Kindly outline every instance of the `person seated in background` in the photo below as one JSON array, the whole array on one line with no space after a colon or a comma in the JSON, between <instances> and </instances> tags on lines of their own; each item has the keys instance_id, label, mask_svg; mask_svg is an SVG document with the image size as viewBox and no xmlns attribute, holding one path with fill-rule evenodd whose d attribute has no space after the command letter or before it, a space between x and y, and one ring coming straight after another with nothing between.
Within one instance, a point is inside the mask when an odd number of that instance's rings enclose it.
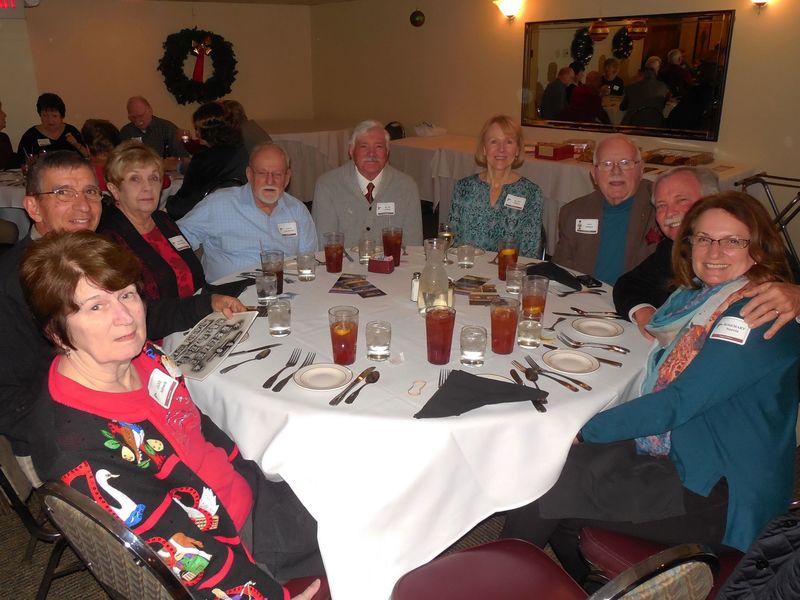
<instances>
[{"instance_id":1,"label":"person seated in background","mask_svg":"<svg viewBox=\"0 0 800 600\"><path fill-rule=\"evenodd\" d=\"M663 112L669 93L668 87L657 78L657 71L653 69L654 63L650 58L641 72L641 79L625 88L625 95L619 109L626 111L621 124L631 124L643 110L652 110L656 122L654 126L663 125ZM636 123L641 125L644 123Z\"/></svg>"},{"instance_id":2,"label":"person seated in background","mask_svg":"<svg viewBox=\"0 0 800 600\"><path fill-rule=\"evenodd\" d=\"M26 418L32 408L38 387L53 356L53 348L40 333L22 291L19 278L19 270L23 254L32 242L55 231L96 230L101 214L101 195L92 165L74 151L47 152L33 164L28 174L23 204L33 224L29 234L0 257L0 433L9 437L17 455L30 455L30 445L39 442L31 439ZM147 318L148 330L154 339L191 328L202 318L214 311L223 312L228 318L233 313L247 310L237 298L215 294L203 294L185 298L164 298L148 302Z\"/></svg>"},{"instance_id":3,"label":"person seated in background","mask_svg":"<svg viewBox=\"0 0 800 600\"><path fill-rule=\"evenodd\" d=\"M151 148L133 140L128 140L120 145L110 154L106 168L109 189L115 202L104 207L97 231L120 245L129 248L139 259L142 266L142 286L141 293L146 299L153 300L163 297L189 297L205 284L205 276L198 258L174 221L165 212L157 210L162 187L163 161Z\"/></svg>"},{"instance_id":4,"label":"person seated in background","mask_svg":"<svg viewBox=\"0 0 800 600\"><path fill-rule=\"evenodd\" d=\"M572 93L579 85L583 84L585 77L585 65L583 62L575 60L569 66L572 70L574 74L573 82L566 86L566 98L568 104Z\"/></svg>"},{"instance_id":5,"label":"person seated in background","mask_svg":"<svg viewBox=\"0 0 800 600\"><path fill-rule=\"evenodd\" d=\"M623 79L618 75L620 67L619 59L613 58L609 58L604 61L604 72L602 78L601 85L604 95L621 96L625 95L625 87Z\"/></svg>"},{"instance_id":6,"label":"person seated in background","mask_svg":"<svg viewBox=\"0 0 800 600\"><path fill-rule=\"evenodd\" d=\"M558 221L559 237L552 260L562 266L593 275L600 280L613 285L619 276L640 263L654 251L661 236L656 226L654 208L650 201L650 183L642 179L643 167L640 149L626 135L614 134L601 140L594 152L592 176L596 187L594 192L571 201L560 209Z\"/></svg>"},{"instance_id":7,"label":"person seated in background","mask_svg":"<svg viewBox=\"0 0 800 600\"><path fill-rule=\"evenodd\" d=\"M92 232L57 232L31 244L21 266L21 281L44 335L58 350L39 395L31 426L37 439L32 456L34 467L42 480L59 480L86 495L144 539L197 598L206 599L217 590L234 595L243 583L250 597L284 598L289 595L276 580L324 573L316 537L316 523L285 482L268 482L255 462L243 460L234 442L196 408L179 371L163 351L147 341L144 305L137 292L140 261L128 251ZM316 581L301 597L309 598L319 585Z\"/></svg>"},{"instance_id":8,"label":"person seated in background","mask_svg":"<svg viewBox=\"0 0 800 600\"><path fill-rule=\"evenodd\" d=\"M19 164L23 164L42 153L58 150L69 150L88 158L89 153L84 145L80 132L72 125L65 123L66 108L64 102L56 93L44 93L37 98L36 109L42 123L31 127L23 134L18 145L17 156Z\"/></svg>"},{"instance_id":9,"label":"person seated in background","mask_svg":"<svg viewBox=\"0 0 800 600\"><path fill-rule=\"evenodd\" d=\"M5 128L7 115L2 109L2 102L0 102L0 170L12 169L17 167L19 163L17 156L14 151L8 135L1 131Z\"/></svg>"},{"instance_id":10,"label":"person seated in background","mask_svg":"<svg viewBox=\"0 0 800 600\"><path fill-rule=\"evenodd\" d=\"M401 227L403 231L403 245L421 245L423 239L421 205L417 184L411 177L388 164L389 152L389 134L378 121L366 120L356 125L349 141L349 162L320 176L316 184L312 209L319 238L325 233L338 231L344 233L346 247L356 245L362 237L381 240L383 227Z\"/></svg>"},{"instance_id":11,"label":"person seated in background","mask_svg":"<svg viewBox=\"0 0 800 600\"><path fill-rule=\"evenodd\" d=\"M209 146L194 155L186 171L181 188L167 200L166 209L170 216L176 220L184 216L206 196L217 189L243 185L246 181L246 171L248 163L248 153L243 144L241 131L226 120L224 108L218 102L203 104L193 113L193 123L198 136Z\"/></svg>"},{"instance_id":12,"label":"person seated in background","mask_svg":"<svg viewBox=\"0 0 800 600\"><path fill-rule=\"evenodd\" d=\"M247 184L239 187L222 189L209 195L179 221L178 225L194 250L203 247L202 263L208 280L212 282L235 271L260 265L260 249L281 250L288 256L317 251L317 234L310 213L302 202L285 192L291 178L289 157L282 148L272 143L266 143L255 147L250 157L249 165L246 170Z\"/></svg>"},{"instance_id":13,"label":"person seated in background","mask_svg":"<svg viewBox=\"0 0 800 600\"><path fill-rule=\"evenodd\" d=\"M105 176L105 167L109 154L121 141L119 130L110 121L99 119L87 119L81 129L81 133L89 153L90 160L95 169L98 185L102 191L108 192Z\"/></svg>"},{"instance_id":14,"label":"person seated in background","mask_svg":"<svg viewBox=\"0 0 800 600\"><path fill-rule=\"evenodd\" d=\"M653 55L649 57L645 62L643 69L649 69L653 71L657 76L659 73L661 68L662 62L661 57Z\"/></svg>"},{"instance_id":15,"label":"person seated in background","mask_svg":"<svg viewBox=\"0 0 800 600\"><path fill-rule=\"evenodd\" d=\"M559 70L556 78L547 85L543 94L540 106L540 116L542 119L551 120L557 119L567 104L566 89L574 81L575 77L574 73L570 67L564 67Z\"/></svg>"},{"instance_id":16,"label":"person seated in background","mask_svg":"<svg viewBox=\"0 0 800 600\"><path fill-rule=\"evenodd\" d=\"M483 125L474 156L476 164L484 169L480 173L458 180L454 189L449 219L455 231L454 244L459 245L468 244L491 251L497 251L499 241L505 238L514 238L520 243L520 255L539 258L542 247L543 197L539 186L512 170L524 164L524 140L521 127L508 116L499 115L491 118Z\"/></svg>"},{"instance_id":17,"label":"person seated in background","mask_svg":"<svg viewBox=\"0 0 800 600\"><path fill-rule=\"evenodd\" d=\"M586 82L580 85L571 93L567 107L561 113L558 119L566 121L610 124L609 116L602 106L601 93L602 89L602 77L599 72L593 71L586 74Z\"/></svg>"},{"instance_id":18,"label":"person seated in background","mask_svg":"<svg viewBox=\"0 0 800 600\"><path fill-rule=\"evenodd\" d=\"M658 244L655 251L632 270L622 275L613 286L613 298L616 311L636 324L644 337L653 338L646 328L657 308L663 305L674 289L671 253L685 213L699 200L719 192L718 176L712 171L704 167L677 167L659 176L653 184L652 200L658 225L665 237ZM756 328L774 320L773 324L764 334L769 340L779 328L796 318L800 312L800 287L786 282L767 282L756 286L749 286L743 290L743 297L753 297L752 301L743 307L741 314L749 327Z\"/></svg>"},{"instance_id":19,"label":"person seated in background","mask_svg":"<svg viewBox=\"0 0 800 600\"><path fill-rule=\"evenodd\" d=\"M234 100L223 100L219 101L225 112L225 117L228 122L241 131L243 142L248 154L258 145L263 143L273 141L270 136L256 121L249 119L242 104Z\"/></svg>"},{"instance_id":20,"label":"person seated in background","mask_svg":"<svg viewBox=\"0 0 800 600\"><path fill-rule=\"evenodd\" d=\"M695 84L694 78L687 64L685 64L682 50L676 48L669 51L667 55L667 63L659 73L659 79L665 83L668 87L672 96L679 97Z\"/></svg>"},{"instance_id":21,"label":"person seated in background","mask_svg":"<svg viewBox=\"0 0 800 600\"><path fill-rule=\"evenodd\" d=\"M120 128L121 140L134 139L148 145L164 158L171 158L168 162L169 169L177 169L178 159L185 165L189 163L189 152L184 148L180 133L175 124L168 120L155 116L148 100L141 96L132 96L126 104L129 122Z\"/></svg>"},{"instance_id":22,"label":"person seated in background","mask_svg":"<svg viewBox=\"0 0 800 600\"><path fill-rule=\"evenodd\" d=\"M797 383L800 354L800 326L790 322L767 341L762 335L767 326L752 329L739 317L744 303L736 294L746 285L789 280L790 275L781 238L764 207L755 199L740 192L724 192L697 203L685 214L672 252L672 269L680 286L655 314L647 329L657 338L648 357L642 396L597 414L583 426L558 480L550 490L533 503L508 512L502 536L526 539L542 547L549 542L560 562L578 582L589 573L577 547L581 527L598 527L669 545L696 542L746 550L768 521L786 510L792 495L795 455L795 425L800 397Z\"/></svg>"}]
</instances>

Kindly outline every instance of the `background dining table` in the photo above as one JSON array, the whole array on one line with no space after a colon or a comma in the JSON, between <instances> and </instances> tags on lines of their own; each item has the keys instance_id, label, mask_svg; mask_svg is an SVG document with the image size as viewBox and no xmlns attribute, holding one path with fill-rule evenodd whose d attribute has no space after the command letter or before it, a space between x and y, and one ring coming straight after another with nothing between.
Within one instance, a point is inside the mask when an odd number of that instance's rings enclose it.
<instances>
[{"instance_id":1,"label":"background dining table","mask_svg":"<svg viewBox=\"0 0 800 600\"><path fill-rule=\"evenodd\" d=\"M601 364L597 371L573 376L589 384L593 390L572 392L549 379L540 378L539 386L550 393L546 413L538 412L529 401L485 406L456 417L423 419L413 417L436 391L441 368L427 362L425 325L410 297L411 275L425 266L423 248L415 247L402 257L400 266L391 274L368 273L352 249L355 262L344 262L344 273L362 274L386 295L366 299L354 294L328 293L339 276L318 266L316 281L299 283L289 261L284 274L293 280L284 287L292 296L292 333L284 338L269 337L266 318L257 318L237 350L281 342L267 359L250 362L222 375L218 369L202 381L187 379L194 402L234 439L245 457L256 461L269 478L286 480L319 523L318 538L333 596L342 600L387 599L398 577L435 557L482 520L497 512L524 505L545 493L555 483L576 433L595 413L636 396L648 344L628 321L616 320L623 332L612 338L591 338L572 329L570 316L556 327L578 340L616 343L632 350L625 355L595 348L588 353L622 362L622 368ZM366 388L353 404L328 405L338 390L310 391L291 381L278 393L263 389L262 382L285 364L294 347L302 350L300 361L311 351L316 352L315 363L332 363L327 310L343 303L360 309L357 360L350 367L355 375L368 366L377 366L381 380ZM602 311L613 311L609 287L603 295L575 294L560 299L554 283L547 298L545 326L554 323L553 310L571 312L570 307ZM462 326L473 323L490 329L489 306L470 306L466 296L455 295L456 323L448 369L459 369L459 333ZM391 358L384 363L367 360L363 328L369 320L388 320L392 326ZM485 366L468 370L472 373L508 376L512 361L530 353L541 363L544 348L527 351L515 346L512 355L496 355L487 347ZM445 268L453 279L471 275L487 277L505 297L505 283L497 281L497 267L489 262L494 253L477 256L475 268L466 270L450 264ZM252 285L240 296L247 305L257 303ZM183 336L177 333L164 341L168 350L176 348ZM221 367L255 356L255 352L228 358Z\"/></svg>"}]
</instances>

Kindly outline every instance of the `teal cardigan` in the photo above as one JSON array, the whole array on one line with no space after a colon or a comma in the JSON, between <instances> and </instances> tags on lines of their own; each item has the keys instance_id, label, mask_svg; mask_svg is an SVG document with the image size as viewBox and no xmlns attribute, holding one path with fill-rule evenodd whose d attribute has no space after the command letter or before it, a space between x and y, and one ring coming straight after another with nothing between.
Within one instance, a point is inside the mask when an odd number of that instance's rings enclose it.
<instances>
[{"instance_id":1,"label":"teal cardigan","mask_svg":"<svg viewBox=\"0 0 800 600\"><path fill-rule=\"evenodd\" d=\"M800 355L800 326L793 322L786 325L770 340L762 339L768 325L751 331L744 345L708 338L700 352L680 376L662 391L648 394L595 416L581 429L584 441L609 442L672 431L672 449L669 456L675 465L686 488L705 497L723 476L727 479L729 493L726 530L723 543L745 551L770 519L787 509L792 494L796 423L800 393L798 386L798 359ZM724 316L738 317L744 300L730 306Z\"/></svg>"}]
</instances>

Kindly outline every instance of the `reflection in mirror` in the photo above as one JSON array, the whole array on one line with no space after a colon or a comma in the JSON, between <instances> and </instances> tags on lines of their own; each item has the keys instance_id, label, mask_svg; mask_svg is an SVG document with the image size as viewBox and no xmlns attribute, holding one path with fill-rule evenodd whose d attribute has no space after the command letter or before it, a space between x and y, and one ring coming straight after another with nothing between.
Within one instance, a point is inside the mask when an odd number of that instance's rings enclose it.
<instances>
[{"instance_id":1,"label":"reflection in mirror","mask_svg":"<svg viewBox=\"0 0 800 600\"><path fill-rule=\"evenodd\" d=\"M608 34L601 39L593 24L595 19L527 23L525 30L525 53L523 71L522 125L600 131L619 131L632 134L716 141L718 137L723 96L735 11L708 12L607 18Z\"/></svg>"}]
</instances>

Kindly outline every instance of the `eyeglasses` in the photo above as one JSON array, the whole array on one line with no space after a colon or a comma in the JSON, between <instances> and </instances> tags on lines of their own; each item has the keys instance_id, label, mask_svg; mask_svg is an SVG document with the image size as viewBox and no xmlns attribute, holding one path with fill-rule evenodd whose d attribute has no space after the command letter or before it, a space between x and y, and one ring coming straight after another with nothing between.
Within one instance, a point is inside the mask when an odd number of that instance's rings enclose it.
<instances>
[{"instance_id":1,"label":"eyeglasses","mask_svg":"<svg viewBox=\"0 0 800 600\"><path fill-rule=\"evenodd\" d=\"M740 249L744 249L749 246L750 240L732 237L730 237L719 239L714 239L707 236L699 235L691 235L686 238L692 247L710 248L715 241L722 250Z\"/></svg>"},{"instance_id":2,"label":"eyeglasses","mask_svg":"<svg viewBox=\"0 0 800 600\"><path fill-rule=\"evenodd\" d=\"M90 202L101 202L101 191L98 187L92 186L88 186L81 192L70 187L60 187L51 191L41 192L35 192L34 195L54 195L57 201L64 204L69 204L73 202L82 194Z\"/></svg>"},{"instance_id":3,"label":"eyeglasses","mask_svg":"<svg viewBox=\"0 0 800 600\"><path fill-rule=\"evenodd\" d=\"M283 179L288 171L275 171L271 172L267 171L255 171L255 174L260 177L266 178L270 178L270 177L274 180Z\"/></svg>"},{"instance_id":4,"label":"eyeglasses","mask_svg":"<svg viewBox=\"0 0 800 600\"><path fill-rule=\"evenodd\" d=\"M612 171L615 165L621 170L626 171L631 170L641 162L638 160L622 159L618 161L605 160L597 162L595 166L601 171Z\"/></svg>"}]
</instances>

